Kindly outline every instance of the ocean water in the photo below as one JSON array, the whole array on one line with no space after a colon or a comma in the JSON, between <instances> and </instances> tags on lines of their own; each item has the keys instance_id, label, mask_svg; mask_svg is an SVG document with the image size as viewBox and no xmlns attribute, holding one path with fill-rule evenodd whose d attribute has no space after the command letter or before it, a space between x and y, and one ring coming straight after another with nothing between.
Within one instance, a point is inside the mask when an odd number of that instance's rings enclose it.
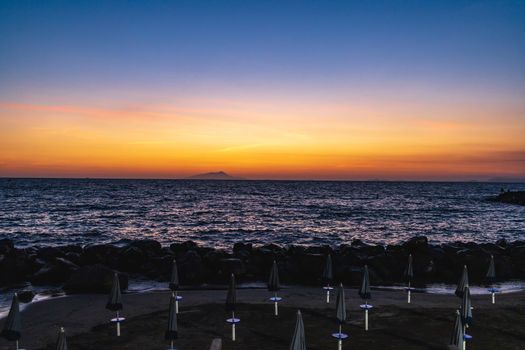
<instances>
[{"instance_id":1,"label":"ocean water","mask_svg":"<svg viewBox=\"0 0 525 350\"><path fill-rule=\"evenodd\" d=\"M314 245L321 244L339 245L357 238L367 242L381 244L396 243L417 235L426 235L431 242L438 243L453 241L493 242L501 238L512 240L525 239L525 207L488 202L485 198L498 194L502 187L514 190L525 190L525 184L403 182L327 182L305 181L199 181L177 180L106 180L84 179L0 179L0 238L13 238L17 246L102 243L107 242L125 242L132 239L151 238L166 244L178 241L193 240L206 246L231 247L233 243L240 242Z\"/></svg>"}]
</instances>

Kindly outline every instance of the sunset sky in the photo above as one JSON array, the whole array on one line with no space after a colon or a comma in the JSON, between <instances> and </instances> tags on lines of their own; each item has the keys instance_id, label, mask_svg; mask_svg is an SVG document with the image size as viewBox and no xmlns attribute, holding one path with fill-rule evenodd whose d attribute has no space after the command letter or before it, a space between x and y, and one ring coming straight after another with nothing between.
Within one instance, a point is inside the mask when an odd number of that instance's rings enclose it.
<instances>
[{"instance_id":1,"label":"sunset sky","mask_svg":"<svg viewBox=\"0 0 525 350\"><path fill-rule=\"evenodd\" d=\"M230 174L254 179L291 179L484 180L496 177L525 178L525 1L58 1L0 1L0 177L84 177L181 178L198 173L223 170Z\"/></svg>"}]
</instances>

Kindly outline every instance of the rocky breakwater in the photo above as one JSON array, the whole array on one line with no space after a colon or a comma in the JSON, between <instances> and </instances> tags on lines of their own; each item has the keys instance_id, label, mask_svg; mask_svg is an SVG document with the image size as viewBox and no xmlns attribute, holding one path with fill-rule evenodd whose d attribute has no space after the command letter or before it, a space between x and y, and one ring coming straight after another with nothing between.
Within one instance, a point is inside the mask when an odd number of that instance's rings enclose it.
<instances>
[{"instance_id":1,"label":"rocky breakwater","mask_svg":"<svg viewBox=\"0 0 525 350\"><path fill-rule=\"evenodd\" d=\"M4 286L29 280L33 285L60 285L67 293L105 292L109 289L114 271L121 272L121 286L126 289L129 277L138 277L168 282L172 260L177 259L181 284L186 285L225 284L231 272L235 273L240 282L260 281L265 283L274 258L278 262L282 283L309 285L319 285L326 255L332 254L335 280L349 286L357 286L360 282L362 266L368 264L373 285L385 285L405 282L403 275L408 254L413 254L415 283L456 283L464 265L468 265L471 283L483 283L491 253L495 258L499 280L525 279L525 241L518 241L510 243L503 240L490 244L462 243L458 242L439 245L430 245L426 237L420 236L398 245L379 246L366 244L358 240L337 247L323 246L304 247L294 246L283 247L272 244L254 247L250 244L236 243L230 251L199 246L193 242L174 243L163 248L160 243L153 240L133 241L123 246L108 244L80 246L35 247L19 249L9 239L0 240L0 285Z\"/></svg>"},{"instance_id":2,"label":"rocky breakwater","mask_svg":"<svg viewBox=\"0 0 525 350\"><path fill-rule=\"evenodd\" d=\"M498 195L489 199L490 201L510 204L523 205L525 206L525 191L503 191Z\"/></svg>"}]
</instances>

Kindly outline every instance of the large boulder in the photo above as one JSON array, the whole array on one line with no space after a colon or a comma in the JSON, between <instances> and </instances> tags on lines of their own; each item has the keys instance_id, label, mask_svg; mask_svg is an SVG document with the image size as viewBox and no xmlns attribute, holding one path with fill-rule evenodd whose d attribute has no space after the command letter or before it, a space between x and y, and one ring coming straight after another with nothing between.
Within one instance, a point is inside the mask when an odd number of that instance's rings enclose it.
<instances>
[{"instance_id":1,"label":"large boulder","mask_svg":"<svg viewBox=\"0 0 525 350\"><path fill-rule=\"evenodd\" d=\"M12 240L8 239L1 239L0 242L0 254L8 255L14 248L14 244Z\"/></svg>"},{"instance_id":2,"label":"large boulder","mask_svg":"<svg viewBox=\"0 0 525 350\"><path fill-rule=\"evenodd\" d=\"M145 256L150 257L156 257L160 255L161 255L162 247L160 243L154 240L148 239L144 239L146 240L137 240L133 241L128 245L131 247L135 247L141 250Z\"/></svg>"},{"instance_id":3,"label":"large boulder","mask_svg":"<svg viewBox=\"0 0 525 350\"><path fill-rule=\"evenodd\" d=\"M55 260L47 263L34 274L31 278L31 282L36 285L41 285L61 283L68 279L73 272L78 269L77 265L63 258L55 258Z\"/></svg>"},{"instance_id":4,"label":"large boulder","mask_svg":"<svg viewBox=\"0 0 525 350\"><path fill-rule=\"evenodd\" d=\"M89 245L85 247L82 252L80 257L80 261L81 265L89 265L98 264L113 265L113 262L116 261L119 250L119 248L115 246L108 244L99 244L95 245Z\"/></svg>"},{"instance_id":5,"label":"large boulder","mask_svg":"<svg viewBox=\"0 0 525 350\"><path fill-rule=\"evenodd\" d=\"M65 283L63 287L64 291L69 294L78 293L108 293L111 288L115 271L104 266L100 265L93 265L91 266L84 266L76 270ZM125 274L119 273L119 280L121 289L124 290L128 288L128 276Z\"/></svg>"}]
</instances>

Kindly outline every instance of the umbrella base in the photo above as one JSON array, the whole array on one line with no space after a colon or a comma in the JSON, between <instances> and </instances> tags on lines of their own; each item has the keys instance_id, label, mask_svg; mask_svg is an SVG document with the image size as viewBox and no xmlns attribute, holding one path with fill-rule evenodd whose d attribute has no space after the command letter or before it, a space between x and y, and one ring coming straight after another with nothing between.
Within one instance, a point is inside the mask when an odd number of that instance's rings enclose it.
<instances>
[{"instance_id":1,"label":"umbrella base","mask_svg":"<svg viewBox=\"0 0 525 350\"><path fill-rule=\"evenodd\" d=\"M282 298L280 297L271 297L269 300L273 302L278 302L282 301Z\"/></svg>"},{"instance_id":2,"label":"umbrella base","mask_svg":"<svg viewBox=\"0 0 525 350\"><path fill-rule=\"evenodd\" d=\"M109 321L114 323L118 322L122 322L125 321L125 318L123 317L119 317L117 318L113 318Z\"/></svg>"},{"instance_id":3,"label":"umbrella base","mask_svg":"<svg viewBox=\"0 0 525 350\"><path fill-rule=\"evenodd\" d=\"M495 288L491 288L487 290L491 293L499 293L500 291L499 289Z\"/></svg>"},{"instance_id":4,"label":"umbrella base","mask_svg":"<svg viewBox=\"0 0 525 350\"><path fill-rule=\"evenodd\" d=\"M178 295L176 297L177 302L178 301L179 301L183 299L183 297Z\"/></svg>"},{"instance_id":5,"label":"umbrella base","mask_svg":"<svg viewBox=\"0 0 525 350\"><path fill-rule=\"evenodd\" d=\"M472 336L468 334L464 334L464 340L471 340L473 337Z\"/></svg>"},{"instance_id":6,"label":"umbrella base","mask_svg":"<svg viewBox=\"0 0 525 350\"><path fill-rule=\"evenodd\" d=\"M362 309L369 310L367 309L372 309L373 307L372 305L368 304L361 304L360 307Z\"/></svg>"},{"instance_id":7,"label":"umbrella base","mask_svg":"<svg viewBox=\"0 0 525 350\"><path fill-rule=\"evenodd\" d=\"M333 337L337 339L343 340L349 338L349 335L344 333L333 333L332 336Z\"/></svg>"},{"instance_id":8,"label":"umbrella base","mask_svg":"<svg viewBox=\"0 0 525 350\"><path fill-rule=\"evenodd\" d=\"M227 323L234 324L240 323L240 319L238 318L230 318L226 320Z\"/></svg>"},{"instance_id":9,"label":"umbrella base","mask_svg":"<svg viewBox=\"0 0 525 350\"><path fill-rule=\"evenodd\" d=\"M333 287L326 286L322 288L324 289L322 290L326 290L330 291L334 289Z\"/></svg>"}]
</instances>

